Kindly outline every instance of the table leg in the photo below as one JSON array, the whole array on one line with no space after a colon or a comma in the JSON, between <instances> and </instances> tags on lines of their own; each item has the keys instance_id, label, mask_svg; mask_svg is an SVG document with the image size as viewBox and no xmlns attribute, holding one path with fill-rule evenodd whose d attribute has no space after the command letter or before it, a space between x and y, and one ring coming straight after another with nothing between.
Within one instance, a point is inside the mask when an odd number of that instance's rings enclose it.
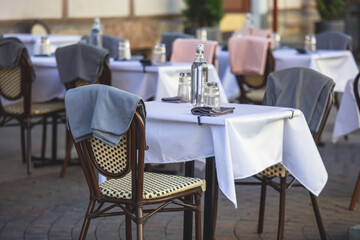
<instances>
[{"instance_id":1,"label":"table leg","mask_svg":"<svg viewBox=\"0 0 360 240\"><path fill-rule=\"evenodd\" d=\"M184 222L183 227L184 225L183 234L183 239L185 240L192 239L192 235L193 217L193 211L185 211L184 214ZM190 177L194 177L194 161L190 161L185 163L185 176ZM188 196L184 198L187 200L193 202L194 200L193 196Z\"/></svg>"},{"instance_id":2,"label":"table leg","mask_svg":"<svg viewBox=\"0 0 360 240\"><path fill-rule=\"evenodd\" d=\"M205 175L206 183L205 202L204 211L204 220L203 235L203 239L210 240L215 239L216 220L217 216L218 191L218 185L216 172L215 165L215 157L210 157L206 159L206 171Z\"/></svg>"},{"instance_id":3,"label":"table leg","mask_svg":"<svg viewBox=\"0 0 360 240\"><path fill-rule=\"evenodd\" d=\"M52 116L52 154L51 159L52 161L56 161L57 157L57 116L55 115L56 116Z\"/></svg>"}]
</instances>

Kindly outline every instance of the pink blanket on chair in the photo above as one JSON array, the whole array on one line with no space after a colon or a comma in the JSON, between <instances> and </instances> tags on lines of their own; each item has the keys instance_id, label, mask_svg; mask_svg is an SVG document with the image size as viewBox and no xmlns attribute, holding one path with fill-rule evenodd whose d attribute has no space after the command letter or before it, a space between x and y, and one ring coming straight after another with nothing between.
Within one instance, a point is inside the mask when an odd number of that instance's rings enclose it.
<instances>
[{"instance_id":1,"label":"pink blanket on chair","mask_svg":"<svg viewBox=\"0 0 360 240\"><path fill-rule=\"evenodd\" d=\"M271 44L271 40L266 38L253 36L243 36L241 37L233 37L229 39L228 46L230 61L231 68L231 72L236 75L243 75L247 74L258 75L263 75L264 73L266 62L267 50Z\"/></svg>"},{"instance_id":2,"label":"pink blanket on chair","mask_svg":"<svg viewBox=\"0 0 360 240\"><path fill-rule=\"evenodd\" d=\"M206 62L211 64L218 65L213 61L215 60L216 62L217 55L216 57L218 44L216 41L204 41L197 39L176 39L173 44L172 53L170 60L172 62L193 62L196 57L196 45L199 44L204 44L204 58Z\"/></svg>"}]
</instances>

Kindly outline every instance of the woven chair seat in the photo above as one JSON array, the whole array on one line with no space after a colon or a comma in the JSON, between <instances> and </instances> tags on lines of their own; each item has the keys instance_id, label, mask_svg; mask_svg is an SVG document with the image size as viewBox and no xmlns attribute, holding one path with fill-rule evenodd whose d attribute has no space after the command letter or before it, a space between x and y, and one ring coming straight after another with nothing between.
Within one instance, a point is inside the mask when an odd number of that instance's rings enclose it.
<instances>
[{"instance_id":1,"label":"woven chair seat","mask_svg":"<svg viewBox=\"0 0 360 240\"><path fill-rule=\"evenodd\" d=\"M57 111L65 110L65 106L63 101L49 101L51 102L37 103L32 103L31 106L31 115L34 116L46 114ZM23 102L18 102L4 106L4 110L7 114L16 115L22 115L24 112L23 106Z\"/></svg>"},{"instance_id":2,"label":"woven chair seat","mask_svg":"<svg viewBox=\"0 0 360 240\"><path fill-rule=\"evenodd\" d=\"M167 196L178 193L198 187L201 187L204 192L205 190L205 180L194 178L172 175L161 174L149 172L144 172L143 199L153 199ZM107 181L99 185L102 194L107 197L119 199L132 199L131 172L124 177L119 179L112 179Z\"/></svg>"},{"instance_id":3,"label":"woven chair seat","mask_svg":"<svg viewBox=\"0 0 360 240\"><path fill-rule=\"evenodd\" d=\"M285 177L287 173L287 171L283 166L282 164L276 164L272 166L267 168L258 174L260 174L269 177Z\"/></svg>"},{"instance_id":4,"label":"woven chair seat","mask_svg":"<svg viewBox=\"0 0 360 240\"><path fill-rule=\"evenodd\" d=\"M263 75L244 75L244 80L246 84L250 87L255 88L259 88L265 86L266 82Z\"/></svg>"},{"instance_id":5,"label":"woven chair seat","mask_svg":"<svg viewBox=\"0 0 360 240\"><path fill-rule=\"evenodd\" d=\"M264 97L266 89L265 90L265 86L264 88L256 89L254 89L246 93L247 98L252 102L263 102Z\"/></svg>"}]
</instances>

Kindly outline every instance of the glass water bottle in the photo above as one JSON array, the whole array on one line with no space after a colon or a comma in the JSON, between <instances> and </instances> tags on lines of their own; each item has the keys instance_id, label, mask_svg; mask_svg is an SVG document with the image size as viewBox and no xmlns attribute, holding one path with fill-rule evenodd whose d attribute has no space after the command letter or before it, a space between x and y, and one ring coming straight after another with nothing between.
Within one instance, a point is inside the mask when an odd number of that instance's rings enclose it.
<instances>
[{"instance_id":1,"label":"glass water bottle","mask_svg":"<svg viewBox=\"0 0 360 240\"><path fill-rule=\"evenodd\" d=\"M191 105L196 106L203 106L203 96L205 83L208 82L208 67L206 62L204 58L204 45L202 44L197 44L196 49L196 58L192 64L191 71Z\"/></svg>"},{"instance_id":2,"label":"glass water bottle","mask_svg":"<svg viewBox=\"0 0 360 240\"><path fill-rule=\"evenodd\" d=\"M97 16L94 20L93 27L90 34L90 39L89 43L92 45L102 48L103 44L102 43L102 32L101 27L100 20Z\"/></svg>"}]
</instances>

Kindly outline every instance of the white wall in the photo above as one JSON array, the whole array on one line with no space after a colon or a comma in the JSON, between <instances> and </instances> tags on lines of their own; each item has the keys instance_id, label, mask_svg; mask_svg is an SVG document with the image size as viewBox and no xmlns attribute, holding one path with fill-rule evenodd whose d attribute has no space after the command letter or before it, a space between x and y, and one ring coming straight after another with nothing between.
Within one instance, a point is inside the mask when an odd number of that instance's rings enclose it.
<instances>
[{"instance_id":1,"label":"white wall","mask_svg":"<svg viewBox=\"0 0 360 240\"><path fill-rule=\"evenodd\" d=\"M129 4L129 0L68 0L68 18L91 18L96 16L103 17L127 17L130 13Z\"/></svg>"},{"instance_id":2,"label":"white wall","mask_svg":"<svg viewBox=\"0 0 360 240\"><path fill-rule=\"evenodd\" d=\"M58 19L62 17L62 0L0 0L0 20L14 20L39 19Z\"/></svg>"},{"instance_id":3,"label":"white wall","mask_svg":"<svg viewBox=\"0 0 360 240\"><path fill-rule=\"evenodd\" d=\"M185 5L182 0L134 0L134 12L135 16L143 16L160 15L181 14L181 10L185 7Z\"/></svg>"}]
</instances>

